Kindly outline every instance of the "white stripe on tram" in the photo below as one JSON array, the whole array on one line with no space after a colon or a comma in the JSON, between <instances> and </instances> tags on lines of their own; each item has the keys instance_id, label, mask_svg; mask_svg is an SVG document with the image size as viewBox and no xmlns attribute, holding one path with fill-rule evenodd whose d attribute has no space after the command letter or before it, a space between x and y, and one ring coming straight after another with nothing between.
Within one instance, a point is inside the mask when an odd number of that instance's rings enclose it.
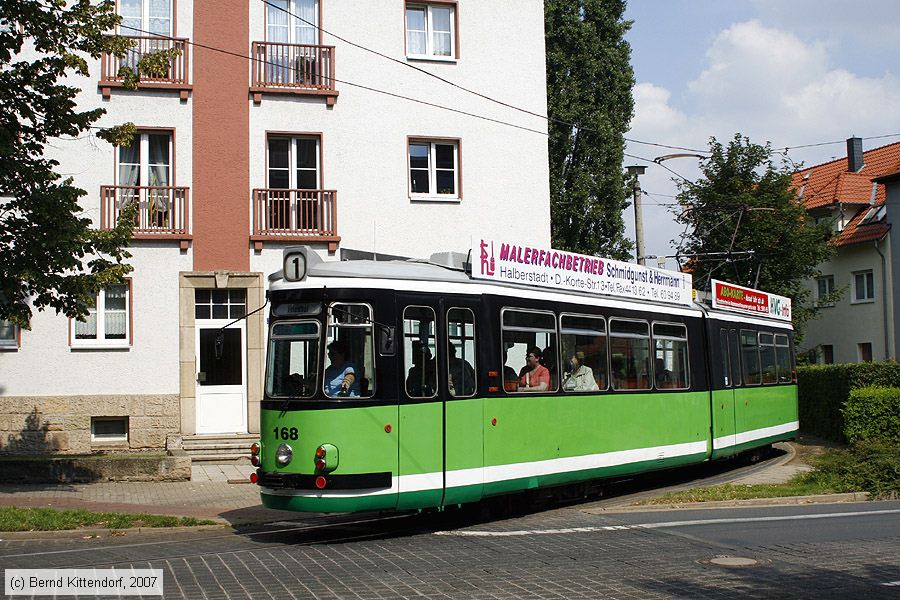
<instances>
[{"instance_id":1,"label":"white stripe on tram","mask_svg":"<svg viewBox=\"0 0 900 600\"><path fill-rule=\"evenodd\" d=\"M795 421L787 423L758 429L727 436L718 437L713 440L713 448L716 450L749 442L777 435L793 432L799 429L799 421Z\"/></svg>"},{"instance_id":2,"label":"white stripe on tram","mask_svg":"<svg viewBox=\"0 0 900 600\"><path fill-rule=\"evenodd\" d=\"M535 530L492 531L470 530L435 531L435 535L466 537L505 537L560 534L577 533L590 533L644 529L658 529L721 524L734 524L819 519L858 517L900 513L900 509L886 509L882 510L794 515L759 517L704 519L622 525L583 527Z\"/></svg>"},{"instance_id":3,"label":"white stripe on tram","mask_svg":"<svg viewBox=\"0 0 900 600\"><path fill-rule=\"evenodd\" d=\"M489 467L454 470L446 473L447 488L500 482L509 480L625 465L633 463L674 458L705 453L707 449L707 440L686 443L603 453L589 455L510 464ZM261 492L268 495L313 498L352 498L390 494L417 492L441 489L444 484L444 473L438 472L392 477L390 488L338 491L307 491L263 488Z\"/></svg>"}]
</instances>

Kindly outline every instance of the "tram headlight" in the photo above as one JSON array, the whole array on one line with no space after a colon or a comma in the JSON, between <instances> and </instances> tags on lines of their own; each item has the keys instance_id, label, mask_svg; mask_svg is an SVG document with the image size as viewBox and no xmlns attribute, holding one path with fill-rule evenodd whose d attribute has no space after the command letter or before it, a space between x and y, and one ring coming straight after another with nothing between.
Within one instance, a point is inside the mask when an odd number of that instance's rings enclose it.
<instances>
[{"instance_id":1,"label":"tram headlight","mask_svg":"<svg viewBox=\"0 0 900 600\"><path fill-rule=\"evenodd\" d=\"M293 452L291 446L285 443L281 443L278 447L276 451L276 462L281 466L285 466L289 464L292 460Z\"/></svg>"}]
</instances>

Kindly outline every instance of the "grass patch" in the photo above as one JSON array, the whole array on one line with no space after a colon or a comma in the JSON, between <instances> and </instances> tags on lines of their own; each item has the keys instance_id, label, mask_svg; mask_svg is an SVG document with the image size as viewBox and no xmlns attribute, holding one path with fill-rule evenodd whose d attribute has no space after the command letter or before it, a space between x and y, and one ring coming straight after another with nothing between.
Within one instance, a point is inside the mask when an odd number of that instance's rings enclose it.
<instances>
[{"instance_id":1,"label":"grass patch","mask_svg":"<svg viewBox=\"0 0 900 600\"><path fill-rule=\"evenodd\" d=\"M900 492L900 442L866 441L845 449L831 449L819 457L811 458L813 471L797 475L787 483L747 485L729 484L669 493L657 498L641 502L638 504L670 504L800 496L852 492L870 492L872 499L895 498Z\"/></svg>"},{"instance_id":2,"label":"grass patch","mask_svg":"<svg viewBox=\"0 0 900 600\"><path fill-rule=\"evenodd\" d=\"M135 514L100 512L93 512L79 509L69 510L58 510L47 508L0 507L0 531L12 532L17 531L44 531L69 530L87 527L114 529L122 529L138 527L180 527L204 525L214 525L214 521L189 517L166 516L146 514Z\"/></svg>"}]
</instances>

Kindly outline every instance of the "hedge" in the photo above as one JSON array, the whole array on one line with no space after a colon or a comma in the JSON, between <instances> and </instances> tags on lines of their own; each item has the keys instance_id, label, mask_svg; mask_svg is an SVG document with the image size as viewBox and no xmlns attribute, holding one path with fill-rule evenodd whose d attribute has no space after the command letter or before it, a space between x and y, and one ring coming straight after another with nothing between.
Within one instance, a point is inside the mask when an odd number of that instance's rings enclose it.
<instances>
[{"instance_id":1,"label":"hedge","mask_svg":"<svg viewBox=\"0 0 900 600\"><path fill-rule=\"evenodd\" d=\"M900 364L893 362L859 363L824 365L798 367L798 395L801 432L840 442L847 441L844 432L844 418L841 411L848 400L852 390L869 386L890 387L900 387Z\"/></svg>"},{"instance_id":2,"label":"hedge","mask_svg":"<svg viewBox=\"0 0 900 600\"><path fill-rule=\"evenodd\" d=\"M842 411L842 415L845 423L844 432L846 439L852 444L864 440L882 440L896 442L900 441L900 387L866 387L857 389L851 391L849 400L845 404Z\"/></svg>"}]
</instances>

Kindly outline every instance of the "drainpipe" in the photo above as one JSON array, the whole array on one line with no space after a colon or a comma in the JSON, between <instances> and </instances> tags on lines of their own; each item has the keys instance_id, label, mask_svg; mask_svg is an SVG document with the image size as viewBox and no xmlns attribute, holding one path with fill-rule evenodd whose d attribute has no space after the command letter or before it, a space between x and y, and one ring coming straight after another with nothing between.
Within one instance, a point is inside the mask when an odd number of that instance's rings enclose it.
<instances>
[{"instance_id":1,"label":"drainpipe","mask_svg":"<svg viewBox=\"0 0 900 600\"><path fill-rule=\"evenodd\" d=\"M894 359L893 355L893 349L889 342L888 304L886 270L886 258L879 248L879 240L874 240L874 248L881 258L882 296L884 327L884 343L886 360L890 360Z\"/></svg>"}]
</instances>

